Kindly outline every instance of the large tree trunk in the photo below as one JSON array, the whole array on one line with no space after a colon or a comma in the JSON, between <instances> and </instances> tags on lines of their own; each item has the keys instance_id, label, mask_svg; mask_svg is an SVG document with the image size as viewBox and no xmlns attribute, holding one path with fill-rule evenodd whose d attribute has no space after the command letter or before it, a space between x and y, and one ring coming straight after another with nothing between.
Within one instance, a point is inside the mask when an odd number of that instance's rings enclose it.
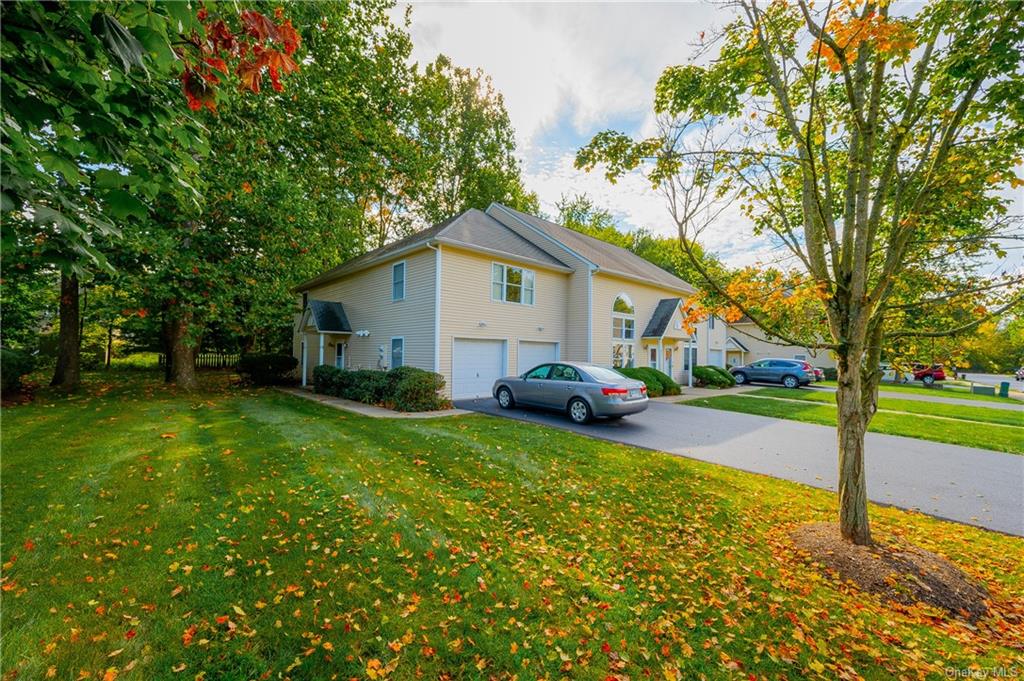
<instances>
[{"instance_id":1,"label":"large tree trunk","mask_svg":"<svg viewBox=\"0 0 1024 681\"><path fill-rule=\"evenodd\" d=\"M198 386L195 370L195 357L198 346L197 340L190 337L192 317L190 312L182 312L179 316L173 317L169 320L170 351L168 358L170 365L170 382L186 390L196 390Z\"/></svg>"},{"instance_id":2,"label":"large tree trunk","mask_svg":"<svg viewBox=\"0 0 1024 681\"><path fill-rule=\"evenodd\" d=\"M59 318L59 342L56 369L50 385L73 391L80 384L80 340L81 336L79 294L79 282L76 274L67 275L62 273L60 285Z\"/></svg>"},{"instance_id":3,"label":"large tree trunk","mask_svg":"<svg viewBox=\"0 0 1024 681\"><path fill-rule=\"evenodd\" d=\"M864 464L865 435L871 414L868 410L862 393L864 389L859 362L854 363L847 358L840 358L838 365L838 384L836 396L838 423L839 504L840 530L843 538L856 544L866 545L871 543L867 506L866 480Z\"/></svg>"}]
</instances>

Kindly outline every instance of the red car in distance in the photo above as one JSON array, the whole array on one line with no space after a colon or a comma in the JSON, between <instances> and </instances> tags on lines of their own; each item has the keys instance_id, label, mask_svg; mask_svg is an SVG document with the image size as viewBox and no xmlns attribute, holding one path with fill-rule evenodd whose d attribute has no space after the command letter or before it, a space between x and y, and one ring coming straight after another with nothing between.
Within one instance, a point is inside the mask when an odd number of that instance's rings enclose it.
<instances>
[{"instance_id":1,"label":"red car in distance","mask_svg":"<svg viewBox=\"0 0 1024 681\"><path fill-rule=\"evenodd\" d=\"M942 364L934 364L930 366L926 366L921 364L912 365L913 379L921 381L928 386L932 385L937 381L945 381L946 377Z\"/></svg>"}]
</instances>

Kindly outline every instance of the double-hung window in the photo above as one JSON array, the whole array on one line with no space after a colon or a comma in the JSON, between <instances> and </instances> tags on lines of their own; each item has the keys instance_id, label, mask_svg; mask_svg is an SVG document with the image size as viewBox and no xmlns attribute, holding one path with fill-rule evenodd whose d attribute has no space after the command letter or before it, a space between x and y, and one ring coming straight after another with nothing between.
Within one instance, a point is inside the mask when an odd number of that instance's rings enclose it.
<instances>
[{"instance_id":1,"label":"double-hung window","mask_svg":"<svg viewBox=\"0 0 1024 681\"><path fill-rule=\"evenodd\" d=\"M529 305L533 305L535 296L535 275L533 271L518 267L495 263L492 266L492 300Z\"/></svg>"},{"instance_id":2,"label":"double-hung window","mask_svg":"<svg viewBox=\"0 0 1024 681\"><path fill-rule=\"evenodd\" d=\"M393 301L399 301L405 299L406 262L402 261L393 265L392 270L392 297Z\"/></svg>"}]
</instances>

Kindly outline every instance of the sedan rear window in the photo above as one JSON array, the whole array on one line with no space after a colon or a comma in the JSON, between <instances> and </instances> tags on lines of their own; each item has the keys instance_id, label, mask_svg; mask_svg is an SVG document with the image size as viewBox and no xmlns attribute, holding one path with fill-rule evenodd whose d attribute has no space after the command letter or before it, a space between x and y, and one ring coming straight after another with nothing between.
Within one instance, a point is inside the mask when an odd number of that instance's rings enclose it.
<instances>
[{"instance_id":1,"label":"sedan rear window","mask_svg":"<svg viewBox=\"0 0 1024 681\"><path fill-rule=\"evenodd\" d=\"M629 380L624 375L612 369L596 366L587 366L583 368L585 372L598 382L618 382L624 380Z\"/></svg>"}]
</instances>

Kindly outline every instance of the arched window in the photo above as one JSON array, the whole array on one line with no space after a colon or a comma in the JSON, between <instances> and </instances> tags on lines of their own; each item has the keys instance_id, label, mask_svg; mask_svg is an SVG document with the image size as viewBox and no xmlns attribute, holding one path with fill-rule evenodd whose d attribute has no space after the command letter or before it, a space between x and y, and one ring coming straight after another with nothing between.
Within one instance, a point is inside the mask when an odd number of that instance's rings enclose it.
<instances>
[{"instance_id":1,"label":"arched window","mask_svg":"<svg viewBox=\"0 0 1024 681\"><path fill-rule=\"evenodd\" d=\"M635 313L635 308L632 302L626 294L621 293L614 300L611 313L612 321L612 354L613 366L618 368L634 366L636 328Z\"/></svg>"}]
</instances>

